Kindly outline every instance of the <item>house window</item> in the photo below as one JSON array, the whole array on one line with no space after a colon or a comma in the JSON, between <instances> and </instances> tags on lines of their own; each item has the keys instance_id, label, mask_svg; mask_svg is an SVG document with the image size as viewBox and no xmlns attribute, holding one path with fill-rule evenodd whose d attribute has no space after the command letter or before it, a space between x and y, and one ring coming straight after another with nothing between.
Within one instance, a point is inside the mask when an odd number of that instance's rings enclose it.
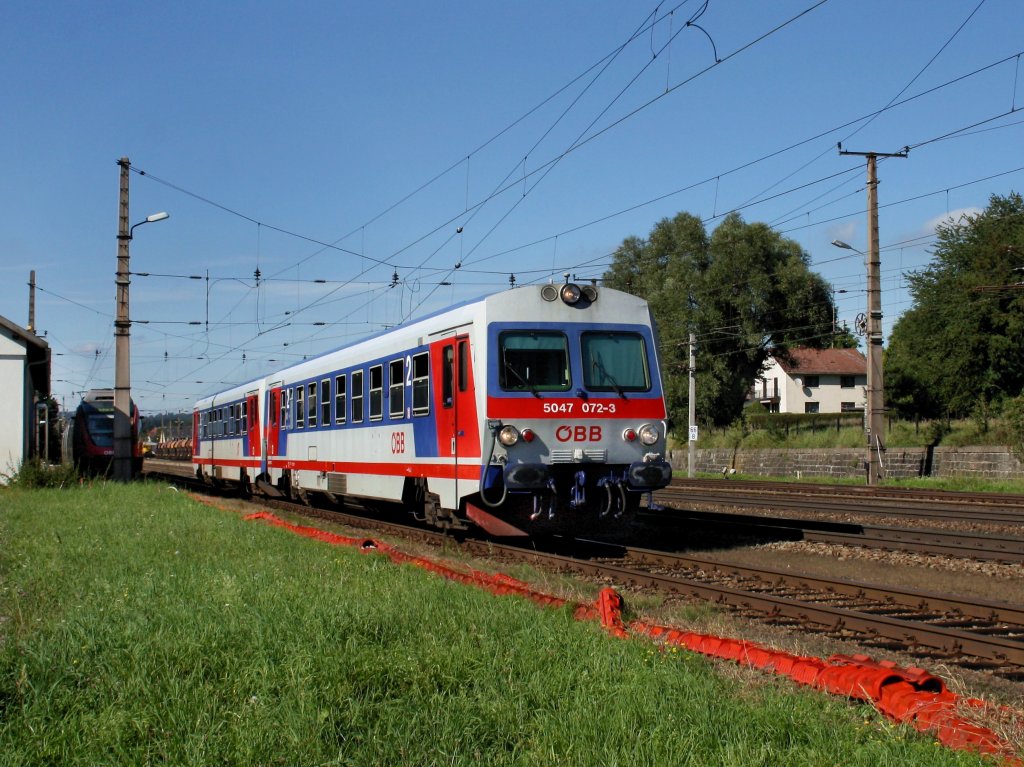
<instances>
[{"instance_id":1,"label":"house window","mask_svg":"<svg viewBox=\"0 0 1024 767\"><path fill-rule=\"evenodd\" d=\"M841 412L853 412L859 410L854 402L841 402Z\"/></svg>"},{"instance_id":2,"label":"house window","mask_svg":"<svg viewBox=\"0 0 1024 767\"><path fill-rule=\"evenodd\" d=\"M402 417L405 411L404 396L404 364L402 359L394 360L389 363L389 416L393 419Z\"/></svg>"},{"instance_id":3,"label":"house window","mask_svg":"<svg viewBox=\"0 0 1024 767\"><path fill-rule=\"evenodd\" d=\"M335 407L336 423L341 424L345 423L346 417L346 376L340 375L335 378Z\"/></svg>"},{"instance_id":4,"label":"house window","mask_svg":"<svg viewBox=\"0 0 1024 767\"><path fill-rule=\"evenodd\" d=\"M413 415L425 415L429 413L429 359L427 351L413 357L412 361Z\"/></svg>"},{"instance_id":5,"label":"house window","mask_svg":"<svg viewBox=\"0 0 1024 767\"><path fill-rule=\"evenodd\" d=\"M351 419L353 423L359 423L363 421L363 401L364 397L363 390L363 379L364 375L363 371L354 371L351 375L351 409L352 407Z\"/></svg>"},{"instance_id":6,"label":"house window","mask_svg":"<svg viewBox=\"0 0 1024 767\"><path fill-rule=\"evenodd\" d=\"M840 384L841 388L855 388L855 376L851 375L841 375L840 378Z\"/></svg>"},{"instance_id":7,"label":"house window","mask_svg":"<svg viewBox=\"0 0 1024 767\"><path fill-rule=\"evenodd\" d=\"M804 387L809 388L819 388L819 375L806 375L804 378Z\"/></svg>"},{"instance_id":8,"label":"house window","mask_svg":"<svg viewBox=\"0 0 1024 767\"><path fill-rule=\"evenodd\" d=\"M819 402L805 402L805 413L819 413Z\"/></svg>"}]
</instances>

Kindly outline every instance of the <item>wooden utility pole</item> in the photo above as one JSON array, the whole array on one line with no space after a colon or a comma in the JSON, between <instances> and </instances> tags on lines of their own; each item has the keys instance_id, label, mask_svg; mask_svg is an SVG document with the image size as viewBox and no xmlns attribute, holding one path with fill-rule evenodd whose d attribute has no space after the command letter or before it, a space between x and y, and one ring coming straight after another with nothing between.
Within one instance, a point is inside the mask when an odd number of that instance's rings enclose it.
<instances>
[{"instance_id":1,"label":"wooden utility pole","mask_svg":"<svg viewBox=\"0 0 1024 767\"><path fill-rule=\"evenodd\" d=\"M867 209L869 224L869 244L866 262L867 273L867 430L869 453L867 479L868 485L876 485L882 476L885 450L885 404L883 374L882 319L881 302L877 186L877 157L894 157L907 158L909 147L897 153L860 152L844 151L840 143L838 147L840 155L854 155L867 157Z\"/></svg>"}]
</instances>

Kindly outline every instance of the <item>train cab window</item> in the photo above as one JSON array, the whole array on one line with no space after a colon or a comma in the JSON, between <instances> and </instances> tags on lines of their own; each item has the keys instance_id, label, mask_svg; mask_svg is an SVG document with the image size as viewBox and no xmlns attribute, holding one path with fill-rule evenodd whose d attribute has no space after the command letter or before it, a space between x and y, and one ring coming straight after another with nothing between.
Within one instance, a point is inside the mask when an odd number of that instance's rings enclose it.
<instances>
[{"instance_id":1,"label":"train cab window","mask_svg":"<svg viewBox=\"0 0 1024 767\"><path fill-rule=\"evenodd\" d=\"M322 379L320 383L321 423L325 427L330 425L331 421L331 416L330 412L331 404L330 379Z\"/></svg>"},{"instance_id":2,"label":"train cab window","mask_svg":"<svg viewBox=\"0 0 1024 767\"><path fill-rule=\"evenodd\" d=\"M377 365L370 368L369 373L369 417L371 421L383 419L383 365Z\"/></svg>"},{"instance_id":3,"label":"train cab window","mask_svg":"<svg viewBox=\"0 0 1024 767\"><path fill-rule=\"evenodd\" d=\"M335 422L342 425L346 420L346 376L340 375L335 378Z\"/></svg>"},{"instance_id":4,"label":"train cab window","mask_svg":"<svg viewBox=\"0 0 1024 767\"><path fill-rule=\"evenodd\" d=\"M305 425L305 388L302 384L295 388L296 395L295 428L303 428Z\"/></svg>"},{"instance_id":5,"label":"train cab window","mask_svg":"<svg viewBox=\"0 0 1024 767\"><path fill-rule=\"evenodd\" d=\"M353 423L361 423L363 420L363 401L364 397L363 380L364 376L363 371L354 371L351 375L351 419Z\"/></svg>"},{"instance_id":6,"label":"train cab window","mask_svg":"<svg viewBox=\"0 0 1024 767\"><path fill-rule=\"evenodd\" d=\"M640 334L625 332L584 332L581 337L581 344L584 384L587 390L598 392L613 391L622 396L628 391L650 391L651 385L644 339Z\"/></svg>"},{"instance_id":7,"label":"train cab window","mask_svg":"<svg viewBox=\"0 0 1024 767\"><path fill-rule=\"evenodd\" d=\"M313 383L308 384L308 398L307 402L308 408L308 428L314 428L317 424L317 385L314 381Z\"/></svg>"},{"instance_id":8,"label":"train cab window","mask_svg":"<svg viewBox=\"0 0 1024 767\"><path fill-rule=\"evenodd\" d=\"M429 356L427 351L413 356L412 361L412 409L415 416L426 415L429 411Z\"/></svg>"},{"instance_id":9,"label":"train cab window","mask_svg":"<svg viewBox=\"0 0 1024 767\"><path fill-rule=\"evenodd\" d=\"M570 386L568 346L566 336L561 332L511 331L499 335L499 384L505 391L566 391Z\"/></svg>"},{"instance_id":10,"label":"train cab window","mask_svg":"<svg viewBox=\"0 0 1024 767\"><path fill-rule=\"evenodd\" d=\"M389 363L389 414L390 418L395 419L403 417L405 409L404 396L404 363L402 359L394 360Z\"/></svg>"}]
</instances>

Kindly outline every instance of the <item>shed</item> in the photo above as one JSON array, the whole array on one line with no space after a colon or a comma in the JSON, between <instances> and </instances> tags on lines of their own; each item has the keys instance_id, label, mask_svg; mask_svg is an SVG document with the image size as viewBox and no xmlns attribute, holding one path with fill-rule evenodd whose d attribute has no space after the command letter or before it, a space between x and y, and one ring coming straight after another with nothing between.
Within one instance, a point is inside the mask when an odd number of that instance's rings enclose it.
<instances>
[{"instance_id":1,"label":"shed","mask_svg":"<svg viewBox=\"0 0 1024 767\"><path fill-rule=\"evenodd\" d=\"M11 475L18 471L25 459L37 454L37 434L41 433L35 416L37 404L45 403L50 395L50 347L44 339L5 318L0 315L0 390L5 394L0 400L0 483L6 483Z\"/></svg>"}]
</instances>

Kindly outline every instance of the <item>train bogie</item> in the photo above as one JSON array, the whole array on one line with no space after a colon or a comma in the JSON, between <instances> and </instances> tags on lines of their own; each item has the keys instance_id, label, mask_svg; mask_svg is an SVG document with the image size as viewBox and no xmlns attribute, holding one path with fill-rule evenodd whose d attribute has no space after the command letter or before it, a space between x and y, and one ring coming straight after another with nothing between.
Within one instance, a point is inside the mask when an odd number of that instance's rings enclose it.
<instances>
[{"instance_id":1,"label":"train bogie","mask_svg":"<svg viewBox=\"0 0 1024 767\"><path fill-rule=\"evenodd\" d=\"M368 504L399 503L433 524L451 528L473 523L499 534L530 534L542 530L569 530L625 524L644 493L667 485L671 472L665 458L665 412L654 334L646 302L618 291L568 284L515 289L459 306L199 401L194 416L194 458L197 474L302 498L316 492L330 498L357 498Z\"/></svg>"}]
</instances>

